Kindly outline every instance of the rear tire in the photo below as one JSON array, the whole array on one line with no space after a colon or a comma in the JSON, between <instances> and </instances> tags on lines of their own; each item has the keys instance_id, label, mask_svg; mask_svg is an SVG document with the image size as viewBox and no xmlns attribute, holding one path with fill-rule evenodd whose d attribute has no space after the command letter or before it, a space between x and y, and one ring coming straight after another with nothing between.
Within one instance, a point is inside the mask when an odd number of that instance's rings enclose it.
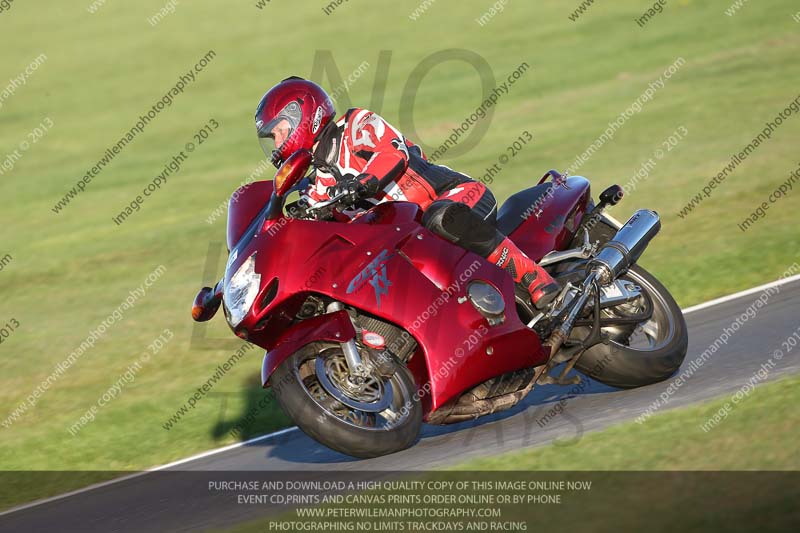
<instances>
[{"instance_id":1,"label":"rear tire","mask_svg":"<svg viewBox=\"0 0 800 533\"><path fill-rule=\"evenodd\" d=\"M660 305L665 320L670 322L658 327L665 329L665 338L661 344L650 350L636 349L611 339L608 344L599 344L586 351L575 365L578 370L607 385L624 389L640 387L662 381L670 377L680 368L688 349L688 332L685 320L680 308L668 291L657 279L640 266L634 265L629 270L629 275L635 279L648 294L656 307ZM585 337L590 328L576 328L579 337Z\"/></svg>"},{"instance_id":2,"label":"rear tire","mask_svg":"<svg viewBox=\"0 0 800 533\"><path fill-rule=\"evenodd\" d=\"M387 381L391 382L394 396L389 409L403 416L395 423L389 424L385 427L378 427L379 417L387 412L370 413L349 408L330 395L320 386L316 374L310 375L308 363L326 354L337 358L338 344L312 343L294 354L281 364L270 379L279 403L302 431L325 446L344 454L360 458L370 458L390 454L410 447L417 439L422 423L422 407L416 391L417 387L412 376L407 368L401 365Z\"/></svg>"}]
</instances>

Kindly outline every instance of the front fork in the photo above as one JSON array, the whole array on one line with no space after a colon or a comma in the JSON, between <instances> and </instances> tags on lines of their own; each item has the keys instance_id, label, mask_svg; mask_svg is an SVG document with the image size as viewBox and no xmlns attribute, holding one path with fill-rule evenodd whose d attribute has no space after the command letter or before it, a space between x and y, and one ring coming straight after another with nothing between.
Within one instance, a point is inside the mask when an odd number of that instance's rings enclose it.
<instances>
[{"instance_id":1,"label":"front fork","mask_svg":"<svg viewBox=\"0 0 800 533\"><path fill-rule=\"evenodd\" d=\"M344 342L340 343L347 365L349 372L349 378L354 385L362 384L368 372L359 353L355 337ZM328 305L326 309L328 313L336 312L345 310L343 304L337 301L333 301ZM350 317L357 332L358 326Z\"/></svg>"}]
</instances>

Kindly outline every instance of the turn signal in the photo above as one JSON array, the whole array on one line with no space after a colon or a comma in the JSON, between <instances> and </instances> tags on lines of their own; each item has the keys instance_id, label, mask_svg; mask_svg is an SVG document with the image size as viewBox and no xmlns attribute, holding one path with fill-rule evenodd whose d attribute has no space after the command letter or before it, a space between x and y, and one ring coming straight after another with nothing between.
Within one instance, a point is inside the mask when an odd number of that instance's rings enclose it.
<instances>
[{"instance_id":1,"label":"turn signal","mask_svg":"<svg viewBox=\"0 0 800 533\"><path fill-rule=\"evenodd\" d=\"M217 288L203 287L198 293L194 301L192 308L192 318L198 322L204 322L210 320L216 313L222 301L222 292L220 287L223 282L218 282Z\"/></svg>"}]
</instances>

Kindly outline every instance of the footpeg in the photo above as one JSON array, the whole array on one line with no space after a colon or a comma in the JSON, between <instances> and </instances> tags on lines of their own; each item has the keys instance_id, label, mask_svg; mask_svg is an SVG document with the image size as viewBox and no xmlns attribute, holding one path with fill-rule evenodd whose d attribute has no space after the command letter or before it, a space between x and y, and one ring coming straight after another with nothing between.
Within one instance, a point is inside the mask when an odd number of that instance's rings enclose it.
<instances>
[{"instance_id":1,"label":"footpeg","mask_svg":"<svg viewBox=\"0 0 800 533\"><path fill-rule=\"evenodd\" d=\"M547 309L559 295L561 292L561 286L556 282L552 282L542 287L534 292L535 297L535 301L532 301L537 310L543 311Z\"/></svg>"}]
</instances>

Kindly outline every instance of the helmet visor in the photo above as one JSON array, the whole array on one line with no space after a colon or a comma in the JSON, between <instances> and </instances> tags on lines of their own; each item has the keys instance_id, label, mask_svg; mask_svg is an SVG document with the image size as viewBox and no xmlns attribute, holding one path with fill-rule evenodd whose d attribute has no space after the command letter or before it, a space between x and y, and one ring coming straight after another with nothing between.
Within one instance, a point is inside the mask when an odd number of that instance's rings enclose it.
<instances>
[{"instance_id":1,"label":"helmet visor","mask_svg":"<svg viewBox=\"0 0 800 533\"><path fill-rule=\"evenodd\" d=\"M280 150L290 137L296 130L301 120L302 116L301 108L297 102L291 102L276 115L274 119L263 125L258 130L258 135L260 144L266 156L272 160L274 150Z\"/></svg>"}]
</instances>

